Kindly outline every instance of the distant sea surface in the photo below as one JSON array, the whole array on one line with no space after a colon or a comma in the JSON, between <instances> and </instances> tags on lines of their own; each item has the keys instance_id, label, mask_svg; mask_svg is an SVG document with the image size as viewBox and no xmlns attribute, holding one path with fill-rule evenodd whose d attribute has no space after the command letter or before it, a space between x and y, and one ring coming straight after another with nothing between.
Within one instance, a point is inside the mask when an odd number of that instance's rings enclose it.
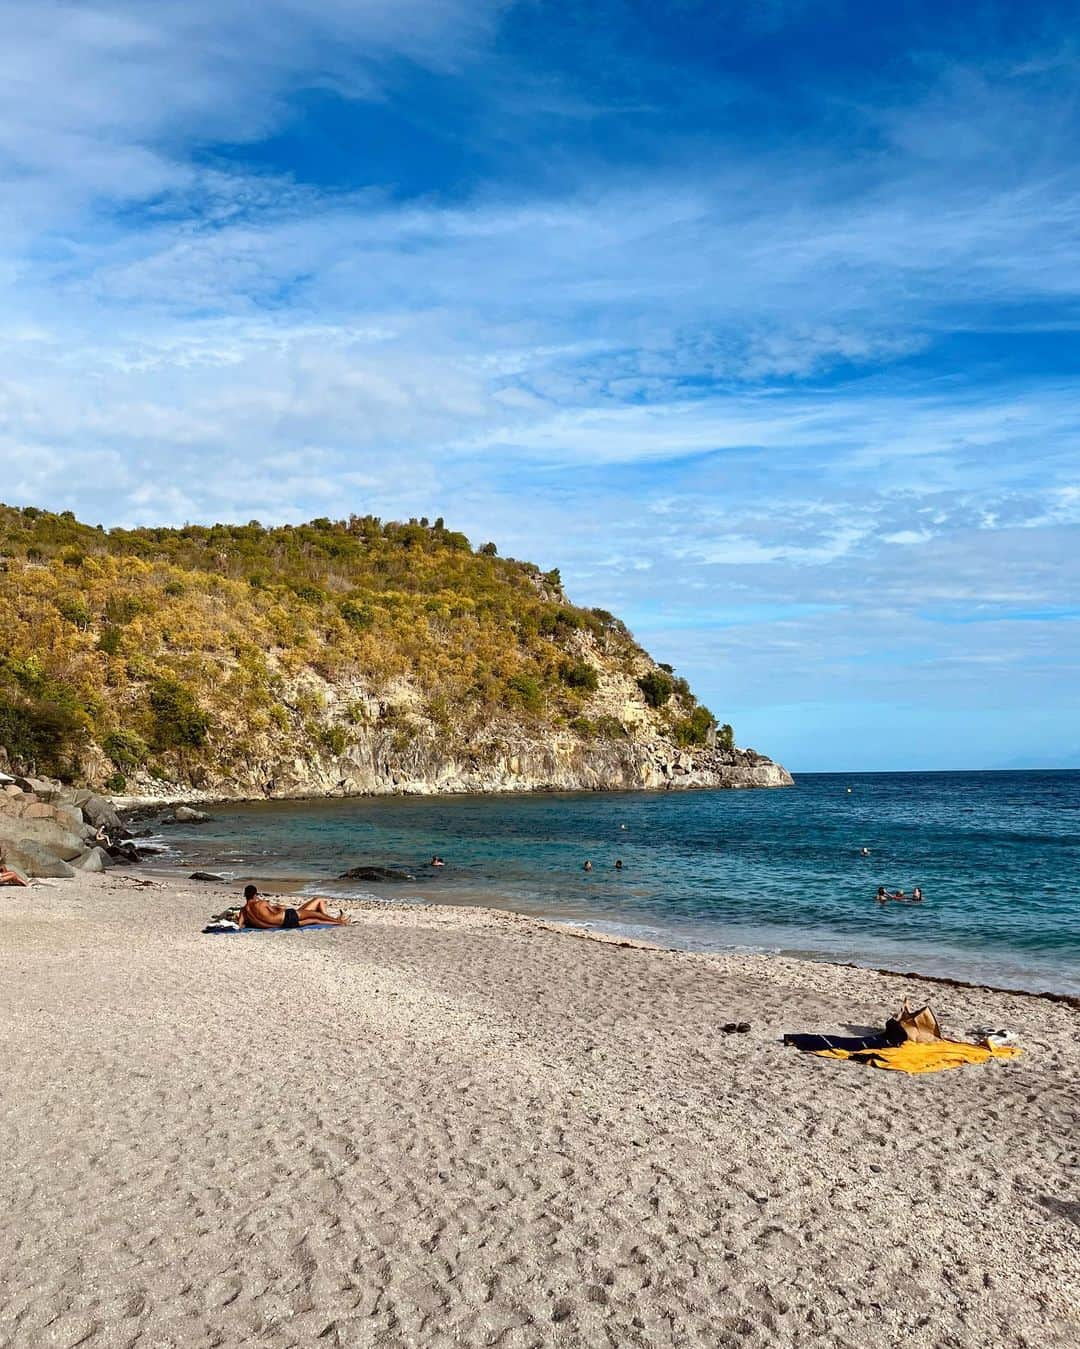
<instances>
[{"instance_id":1,"label":"distant sea surface","mask_svg":"<svg viewBox=\"0 0 1080 1349\"><path fill-rule=\"evenodd\" d=\"M793 790L374 798L218 805L209 824L171 828L160 840L169 845L169 861L287 890L499 907L596 926L666 945L703 950L761 951L916 971L1033 990L1080 993L1080 771L800 775ZM401 868L417 878L403 883L345 882L332 879L358 864ZM874 903L878 884L925 894L922 906ZM427 865L433 853L446 859L442 870Z\"/></svg>"}]
</instances>

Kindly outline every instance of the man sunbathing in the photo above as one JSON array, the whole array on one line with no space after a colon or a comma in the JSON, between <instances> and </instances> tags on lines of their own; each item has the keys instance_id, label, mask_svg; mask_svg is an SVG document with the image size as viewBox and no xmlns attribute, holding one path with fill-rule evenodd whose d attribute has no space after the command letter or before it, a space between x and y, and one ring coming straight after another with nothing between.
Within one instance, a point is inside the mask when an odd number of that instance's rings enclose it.
<instances>
[{"instance_id":1,"label":"man sunbathing","mask_svg":"<svg viewBox=\"0 0 1080 1349\"><path fill-rule=\"evenodd\" d=\"M262 929L291 928L313 925L348 925L352 920L343 912L335 914L328 909L326 900L322 898L311 898L292 908L266 900L259 893L256 886L250 884L245 887L244 894L245 904L239 909L237 920L240 926Z\"/></svg>"}]
</instances>

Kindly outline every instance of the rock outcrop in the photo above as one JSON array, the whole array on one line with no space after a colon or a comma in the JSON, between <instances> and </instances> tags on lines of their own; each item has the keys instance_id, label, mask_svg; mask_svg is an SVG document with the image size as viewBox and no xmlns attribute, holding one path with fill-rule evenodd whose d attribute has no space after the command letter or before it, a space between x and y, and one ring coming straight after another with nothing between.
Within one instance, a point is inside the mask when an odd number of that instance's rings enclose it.
<instances>
[{"instance_id":1,"label":"rock outcrop","mask_svg":"<svg viewBox=\"0 0 1080 1349\"><path fill-rule=\"evenodd\" d=\"M118 863L140 860L137 848L124 840L128 836L111 804L90 792L73 789L50 779L0 777L0 863L31 878L71 878L76 870L99 871ZM112 825L105 845L99 831Z\"/></svg>"}]
</instances>

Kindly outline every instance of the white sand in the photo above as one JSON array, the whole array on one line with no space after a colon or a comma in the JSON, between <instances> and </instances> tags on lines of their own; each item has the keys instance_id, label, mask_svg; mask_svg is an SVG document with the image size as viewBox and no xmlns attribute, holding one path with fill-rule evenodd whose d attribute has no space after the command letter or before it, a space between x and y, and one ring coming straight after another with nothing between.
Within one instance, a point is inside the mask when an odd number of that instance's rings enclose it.
<instances>
[{"instance_id":1,"label":"white sand","mask_svg":"<svg viewBox=\"0 0 1080 1349\"><path fill-rule=\"evenodd\" d=\"M691 955L568 937L532 920L475 910L365 907L356 927L332 931L211 937L198 931L222 893L190 882L138 890L125 873L0 894L0 1344L14 1346L658 1346L1073 1346L1080 1342L1080 1220L1077 1109L1080 1014L1065 1005L797 961ZM815 1058L781 1046L782 1032L879 1024L904 994L933 1003L951 1031L994 1022L1016 1028L1027 1050L1022 1059L916 1078ZM724 1036L720 1025L746 1018L751 1033Z\"/></svg>"}]
</instances>

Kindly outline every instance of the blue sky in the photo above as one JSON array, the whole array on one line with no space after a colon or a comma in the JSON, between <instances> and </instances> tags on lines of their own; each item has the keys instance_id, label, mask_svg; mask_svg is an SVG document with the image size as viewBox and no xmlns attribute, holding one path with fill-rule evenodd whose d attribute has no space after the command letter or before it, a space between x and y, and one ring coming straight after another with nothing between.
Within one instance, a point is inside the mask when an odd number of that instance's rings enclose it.
<instances>
[{"instance_id":1,"label":"blue sky","mask_svg":"<svg viewBox=\"0 0 1080 1349\"><path fill-rule=\"evenodd\" d=\"M801 770L1080 764L1080 399L1080 46L1074 4L867 5L830 0L576 4L407 0L0 1L0 500L67 509L104 524L263 519L267 524L349 512L438 516L508 554L560 566L572 598L619 612L658 659L672 661L740 738Z\"/></svg>"}]
</instances>

